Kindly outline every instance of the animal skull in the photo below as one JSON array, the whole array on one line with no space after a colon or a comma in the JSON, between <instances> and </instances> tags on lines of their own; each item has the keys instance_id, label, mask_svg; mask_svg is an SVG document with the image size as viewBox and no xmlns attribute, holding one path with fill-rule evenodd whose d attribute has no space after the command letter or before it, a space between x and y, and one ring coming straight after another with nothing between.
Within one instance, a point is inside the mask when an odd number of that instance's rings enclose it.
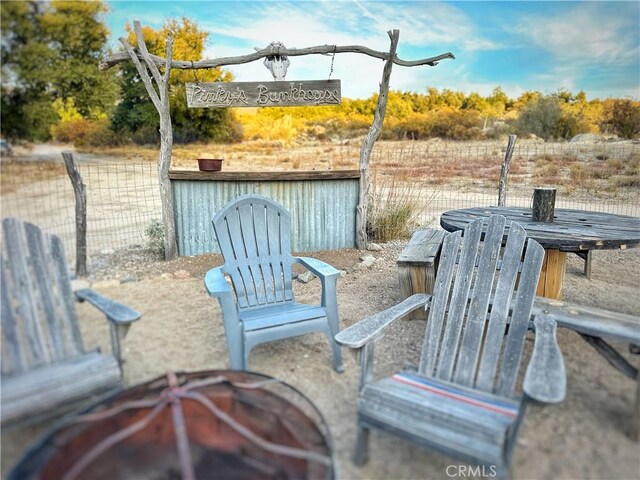
<instances>
[{"instance_id":1,"label":"animal skull","mask_svg":"<svg viewBox=\"0 0 640 480\"><path fill-rule=\"evenodd\" d=\"M283 55L274 55L265 57L263 64L269 69L275 81L284 81L287 71L290 62L287 56ZM280 42L271 42L267 47L276 48L287 48Z\"/></svg>"}]
</instances>

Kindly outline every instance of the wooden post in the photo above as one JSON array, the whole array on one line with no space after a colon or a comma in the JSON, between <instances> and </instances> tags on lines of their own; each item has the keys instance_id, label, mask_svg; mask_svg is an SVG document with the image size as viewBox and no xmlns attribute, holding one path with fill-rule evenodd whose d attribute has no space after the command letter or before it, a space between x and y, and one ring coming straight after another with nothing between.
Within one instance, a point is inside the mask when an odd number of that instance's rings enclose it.
<instances>
[{"instance_id":1,"label":"wooden post","mask_svg":"<svg viewBox=\"0 0 640 480\"><path fill-rule=\"evenodd\" d=\"M161 198L163 223L165 230L165 260L171 260L177 256L177 248L173 207L173 197L168 173L170 167L173 141L169 99L169 88L168 84L172 61L172 52L173 38L168 37L166 47L166 57L164 65L164 72L161 76L158 66L155 62L153 56L149 54L142 33L140 21L134 21L134 31L137 37L138 53L123 38L119 39L132 60L159 115L160 123L159 131L161 140L158 169L160 194ZM157 87L157 92L153 84L154 80ZM140 60L139 56L143 59L144 65Z\"/></svg>"},{"instance_id":2,"label":"wooden post","mask_svg":"<svg viewBox=\"0 0 640 480\"><path fill-rule=\"evenodd\" d=\"M562 299L562 289L566 268L566 261L567 253L556 249L545 249L545 255L539 281L535 295L553 299Z\"/></svg>"},{"instance_id":3,"label":"wooden post","mask_svg":"<svg viewBox=\"0 0 640 480\"><path fill-rule=\"evenodd\" d=\"M391 41L389 54L358 45L339 46L335 45L326 45L297 49L287 49L271 45L252 54L234 57L227 57L197 61L172 61L171 56L171 38L167 42L167 57L163 59L148 52L142 36L139 21L133 21L138 43L138 52L122 38L119 39L126 51L111 55L100 62L100 69L107 69L124 60L130 59L135 65L154 104L160 115L161 146L159 172L163 211L163 221L166 229L165 248L165 255L168 260L177 255L174 218L170 183L165 174L168 170L171 157L172 138L164 139L164 132L171 132L170 117L162 112L168 111L167 84L170 68L185 69L212 68L245 63L276 55L285 56L295 56L317 54L358 53L385 60L382 81L373 124L363 143L360 156L360 168L361 174L359 204L357 208L356 223L356 241L358 248L365 248L368 240L366 231L367 215L367 205L370 194L369 161L373 145L379 135L385 115L389 80L393 63L409 67L424 65L435 66L443 59L455 59L454 55L449 52L433 57L409 61L398 58L396 52L399 35L399 30L387 31ZM160 92L154 90L149 71L152 74ZM159 76L158 65L165 68L164 79ZM141 58L146 66L142 66Z\"/></svg>"},{"instance_id":4,"label":"wooden post","mask_svg":"<svg viewBox=\"0 0 640 480\"><path fill-rule=\"evenodd\" d=\"M506 150L504 159L501 166L501 170L499 182L498 202L498 206L505 206L506 198L507 183L510 163L515 145L517 137L516 135L509 135L507 148Z\"/></svg>"},{"instance_id":5,"label":"wooden post","mask_svg":"<svg viewBox=\"0 0 640 480\"><path fill-rule=\"evenodd\" d=\"M77 277L85 277L87 274L86 261L87 252L86 241L87 227L86 204L86 187L78 170L77 165L71 152L62 152L62 156L64 160L67 172L73 187L75 199L76 247L76 263L75 272Z\"/></svg>"},{"instance_id":6,"label":"wooden post","mask_svg":"<svg viewBox=\"0 0 640 480\"><path fill-rule=\"evenodd\" d=\"M370 157L375 142L379 136L383 123L385 117L390 77L396 53L397 46L399 38L399 30L393 30L387 32L391 40L389 55L384 65L382 79L380 86L380 91L374 116L374 120L364 140L361 148L359 165L360 173L359 203L357 207L356 220L356 243L358 249L365 249L368 243L367 228L367 211L370 198Z\"/></svg>"},{"instance_id":7,"label":"wooden post","mask_svg":"<svg viewBox=\"0 0 640 480\"><path fill-rule=\"evenodd\" d=\"M532 208L532 220L536 222L553 223L555 205L556 189L548 187L536 187L534 190Z\"/></svg>"}]
</instances>

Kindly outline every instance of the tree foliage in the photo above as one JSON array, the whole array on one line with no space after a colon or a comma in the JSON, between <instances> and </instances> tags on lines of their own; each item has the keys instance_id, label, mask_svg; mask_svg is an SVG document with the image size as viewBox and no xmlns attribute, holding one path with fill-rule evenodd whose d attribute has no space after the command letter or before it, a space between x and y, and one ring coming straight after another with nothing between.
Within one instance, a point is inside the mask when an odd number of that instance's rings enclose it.
<instances>
[{"instance_id":1,"label":"tree foliage","mask_svg":"<svg viewBox=\"0 0 640 480\"><path fill-rule=\"evenodd\" d=\"M82 116L88 118L107 112L112 109L119 95L118 85L115 79L115 73L106 74L98 70L99 58L104 55L109 32L100 17L106 12L106 5L101 2L82 2L55 0L49 2L28 1L24 2L4 2L0 3L2 28L2 131L6 136L42 140L49 138L51 126L59 119L53 104L57 100L67 101L71 99Z\"/></svg>"},{"instance_id":2,"label":"tree foliage","mask_svg":"<svg viewBox=\"0 0 640 480\"><path fill-rule=\"evenodd\" d=\"M605 102L604 106L603 125L605 129L610 128L618 135L623 138L631 139L640 133L640 102L627 99L613 99Z\"/></svg>"},{"instance_id":3,"label":"tree foliage","mask_svg":"<svg viewBox=\"0 0 640 480\"><path fill-rule=\"evenodd\" d=\"M229 81L233 78L229 71L219 68L215 68L202 71L172 70L169 81L170 103L174 140L178 143L207 140L224 141L237 141L241 135L240 128L230 111L226 109L195 109L187 108L185 83L195 81L210 82ZM158 139L159 117L134 66L129 61L121 66L123 97L113 115L112 126L118 132L129 134L132 140L138 143L156 143ZM142 34L150 53L165 57L167 36L173 37L173 58L190 61L201 61L208 34L200 29L194 21L185 17L179 22L173 19L168 20L161 29L155 30L149 27L143 27ZM127 41L132 45L137 45L137 39L131 27L127 26L128 34Z\"/></svg>"},{"instance_id":4,"label":"tree foliage","mask_svg":"<svg viewBox=\"0 0 640 480\"><path fill-rule=\"evenodd\" d=\"M91 145L101 145L132 141L143 144L158 143L159 117L132 62L123 62L118 69L99 71L98 64L105 51L109 33L102 19L107 9L104 1L83 2L58 0L1 1L1 130L4 137L37 140L53 139ZM526 91L513 100L497 85L487 97L477 92L466 93L428 86L423 92L389 91L382 139L427 139L435 136L457 140L496 137L507 133L532 134L544 139L568 139L579 133L612 133L624 138L636 138L640 133L640 102L626 99L587 100L585 92L573 93L562 89L549 96L536 91ZM242 109L187 109L185 84L192 81L211 82L233 80L229 70L215 68L206 70L172 70L169 82L171 111L174 139L178 143L197 141L233 141L243 139L294 141L305 136L323 140L333 137L352 137L365 134L373 120L378 94L362 99L343 98L341 105L282 108ZM164 57L168 36L173 37L173 58L183 60L201 61L209 37L193 20L169 18L159 30L144 26L142 32L149 51ZM134 46L138 42L129 26L127 41Z\"/></svg>"}]
</instances>

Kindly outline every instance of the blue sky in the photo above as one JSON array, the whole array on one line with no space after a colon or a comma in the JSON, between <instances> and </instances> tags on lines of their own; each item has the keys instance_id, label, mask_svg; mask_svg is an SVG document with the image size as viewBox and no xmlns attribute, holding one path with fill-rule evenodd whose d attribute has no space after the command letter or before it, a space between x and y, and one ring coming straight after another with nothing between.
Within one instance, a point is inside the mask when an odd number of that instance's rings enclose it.
<instances>
[{"instance_id":1,"label":"blue sky","mask_svg":"<svg viewBox=\"0 0 640 480\"><path fill-rule=\"evenodd\" d=\"M117 39L125 35L125 23L138 19L144 25L159 28L166 19L187 16L210 34L204 57L211 58L252 53L255 47L264 47L272 41L282 41L287 47L298 48L328 44L367 46L376 50L388 51L389 39L386 32L391 29L400 29L398 57L409 60L433 56L450 51L456 56L456 60L445 60L435 67L394 67L391 79L391 89L424 92L429 86L488 95L498 85L513 99L525 91L534 90L549 94L564 89L575 93L584 89L588 99L613 97L640 98L640 1L619 2L607 1L534 2L524 1L465 2L332 0L314 1L131 1L109 0L106 21L112 33L111 46L118 48ZM342 95L351 98L365 98L378 91L383 61L366 56L354 54L339 54L335 57L331 79L342 79ZM331 68L331 56L292 57L286 80L327 79ZM261 61L229 68L237 81L270 81L270 74Z\"/></svg>"}]
</instances>

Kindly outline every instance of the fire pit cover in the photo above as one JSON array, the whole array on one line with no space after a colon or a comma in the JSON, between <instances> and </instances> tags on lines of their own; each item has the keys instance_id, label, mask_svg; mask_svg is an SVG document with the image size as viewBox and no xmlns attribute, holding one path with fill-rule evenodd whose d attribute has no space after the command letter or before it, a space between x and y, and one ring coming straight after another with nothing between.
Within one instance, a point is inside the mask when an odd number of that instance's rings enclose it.
<instances>
[{"instance_id":1,"label":"fire pit cover","mask_svg":"<svg viewBox=\"0 0 640 480\"><path fill-rule=\"evenodd\" d=\"M9 474L9 479L162 479L290 479L297 478L330 479L335 477L330 434L326 423L314 405L299 392L281 381L257 373L221 370L167 375L124 391L96 405L81 415L64 421L27 452Z\"/></svg>"}]
</instances>

